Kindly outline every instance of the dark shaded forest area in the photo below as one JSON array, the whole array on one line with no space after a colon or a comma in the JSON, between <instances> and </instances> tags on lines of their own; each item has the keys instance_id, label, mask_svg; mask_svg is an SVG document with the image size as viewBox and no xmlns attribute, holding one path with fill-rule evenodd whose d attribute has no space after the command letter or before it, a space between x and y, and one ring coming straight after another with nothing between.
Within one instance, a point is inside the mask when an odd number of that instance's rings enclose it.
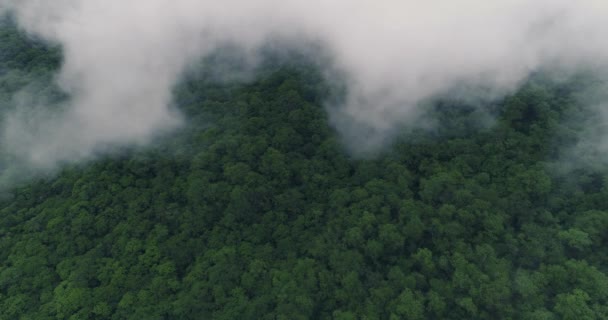
<instances>
[{"instance_id":1,"label":"dark shaded forest area","mask_svg":"<svg viewBox=\"0 0 608 320\"><path fill-rule=\"evenodd\" d=\"M209 81L203 72L188 77L174 89L176 104L188 120L186 127L145 150L128 150L84 165L69 165L57 175L18 186L0 202L0 319L509 319L608 319L608 191L605 184L607 171L597 167L579 167L564 171L554 169L565 149L577 143L579 127L567 120L593 116L573 96L583 80L557 83L532 78L520 91L495 104L495 124L478 127L476 109L439 102L428 113L437 123L435 129L413 130L375 157L362 159L349 156L329 123L322 103L330 91L317 70L300 63L269 64L254 81L228 84ZM13 94L34 81L49 97L62 98L50 82L61 61L60 49L48 47L20 33L8 24L0 27L0 104L9 110Z\"/></svg>"}]
</instances>

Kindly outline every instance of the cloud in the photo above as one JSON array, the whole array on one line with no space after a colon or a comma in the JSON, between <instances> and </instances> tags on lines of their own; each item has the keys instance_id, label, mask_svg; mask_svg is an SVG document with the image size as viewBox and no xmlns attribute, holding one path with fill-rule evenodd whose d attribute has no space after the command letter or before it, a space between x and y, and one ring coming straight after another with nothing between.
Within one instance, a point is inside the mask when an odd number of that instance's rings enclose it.
<instances>
[{"instance_id":1,"label":"cloud","mask_svg":"<svg viewBox=\"0 0 608 320\"><path fill-rule=\"evenodd\" d=\"M398 127L417 121L421 102L460 88L476 88L496 97L516 89L530 73L543 68L558 68L564 71L606 65L608 54L608 39L602 35L608 27L608 5L598 0L492 0L429 1L411 0L227 0L221 1L187 0L0 0L0 9L13 12L20 26L30 33L62 46L65 59L57 77L58 85L72 97L61 113L13 114L6 118L1 138L4 146L20 159L40 167L52 167L60 163L90 158L108 147L148 143L158 135L179 126L184 121L171 106L171 88L190 63L226 43L234 43L252 51L274 37L311 40L322 44L335 64L329 69L346 75L347 95L342 105L328 105L332 122L353 147L372 150L384 144ZM327 78L331 79L336 75L328 71ZM34 110L45 110L43 105Z\"/></svg>"}]
</instances>

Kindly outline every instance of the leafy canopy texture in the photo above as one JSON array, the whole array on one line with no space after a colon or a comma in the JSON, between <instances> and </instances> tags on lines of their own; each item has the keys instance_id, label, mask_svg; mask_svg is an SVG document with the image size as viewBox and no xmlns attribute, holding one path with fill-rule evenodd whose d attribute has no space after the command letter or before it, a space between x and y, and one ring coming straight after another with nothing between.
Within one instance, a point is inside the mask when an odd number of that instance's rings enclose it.
<instances>
[{"instance_id":1,"label":"leafy canopy texture","mask_svg":"<svg viewBox=\"0 0 608 320\"><path fill-rule=\"evenodd\" d=\"M354 158L344 151L339 137L332 130L322 103L331 90L316 69L299 63L269 63L254 81L218 84L208 80L203 71L185 79L175 90L176 104L189 121L184 128L147 149L127 150L82 166L69 166L55 176L15 187L0 200L0 319L9 319L427 319L608 319L608 191L605 185L608 171L596 166L562 171L553 169L564 147L577 143L576 127L564 120L575 113L580 117L591 114L573 99L574 84L533 80L491 110L496 122L481 127L478 109L446 102L434 104L427 112L437 124L434 130L414 130L374 158ZM47 94L61 102L62 96L49 84L61 58L58 50L37 44L8 26L0 30L0 97L3 108L9 109L16 91L36 79ZM0 161L10 161L10 155L0 153Z\"/></svg>"}]
</instances>

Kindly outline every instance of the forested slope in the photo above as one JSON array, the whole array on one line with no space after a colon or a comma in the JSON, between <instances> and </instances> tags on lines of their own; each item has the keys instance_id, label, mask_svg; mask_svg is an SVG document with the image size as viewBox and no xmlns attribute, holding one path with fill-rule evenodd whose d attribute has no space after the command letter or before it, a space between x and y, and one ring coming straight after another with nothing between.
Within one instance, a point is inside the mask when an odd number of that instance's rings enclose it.
<instances>
[{"instance_id":1,"label":"forested slope","mask_svg":"<svg viewBox=\"0 0 608 320\"><path fill-rule=\"evenodd\" d=\"M56 176L17 187L0 205L0 319L571 319L608 319L608 200L605 170L587 167L563 171L555 169L564 148L577 142L576 127L565 120L575 114L582 118L588 113L573 97L574 84L534 80L491 110L497 121L490 125L476 126L479 115L475 108L442 102L428 112L437 122L435 129L413 130L376 157L354 158L344 151L338 137L330 127L322 102L329 90L316 70L302 65L286 63L269 67L251 83L219 84L208 81L203 73L188 78L175 89L176 104L188 118L188 126L147 149L127 150L91 163L67 167ZM57 68L59 53L36 44L7 26L0 33L2 39L2 102L7 103L18 86L10 87L7 69L28 81Z\"/></svg>"}]
</instances>

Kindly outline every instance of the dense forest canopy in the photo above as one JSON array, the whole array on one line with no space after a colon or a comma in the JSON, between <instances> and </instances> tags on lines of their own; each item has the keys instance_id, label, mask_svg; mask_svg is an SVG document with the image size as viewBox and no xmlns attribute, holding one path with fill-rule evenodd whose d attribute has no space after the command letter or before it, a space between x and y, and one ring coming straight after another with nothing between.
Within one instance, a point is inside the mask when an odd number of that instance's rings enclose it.
<instances>
[{"instance_id":1,"label":"dense forest canopy","mask_svg":"<svg viewBox=\"0 0 608 320\"><path fill-rule=\"evenodd\" d=\"M175 104L188 120L184 128L146 148L127 149L82 165L69 165L54 176L22 183L6 192L0 203L0 319L523 319L608 319L608 191L605 184L608 171L601 166L564 165L564 154L579 143L582 122L596 115L576 98L586 80L552 82L539 76L529 80L519 91L483 110L447 100L432 104L425 116L435 121L433 128L410 130L374 157L352 157L330 125L323 103L331 91L317 69L300 62L269 63L252 82L210 82L202 71L186 77L175 89ZM53 71L60 65L61 51L31 39L8 24L0 26L0 104L4 114L14 106L14 93L33 85L46 100L59 101L66 98L52 84ZM2 164L7 167L11 155L0 153ZM491 115L492 123L478 124Z\"/></svg>"}]
</instances>

